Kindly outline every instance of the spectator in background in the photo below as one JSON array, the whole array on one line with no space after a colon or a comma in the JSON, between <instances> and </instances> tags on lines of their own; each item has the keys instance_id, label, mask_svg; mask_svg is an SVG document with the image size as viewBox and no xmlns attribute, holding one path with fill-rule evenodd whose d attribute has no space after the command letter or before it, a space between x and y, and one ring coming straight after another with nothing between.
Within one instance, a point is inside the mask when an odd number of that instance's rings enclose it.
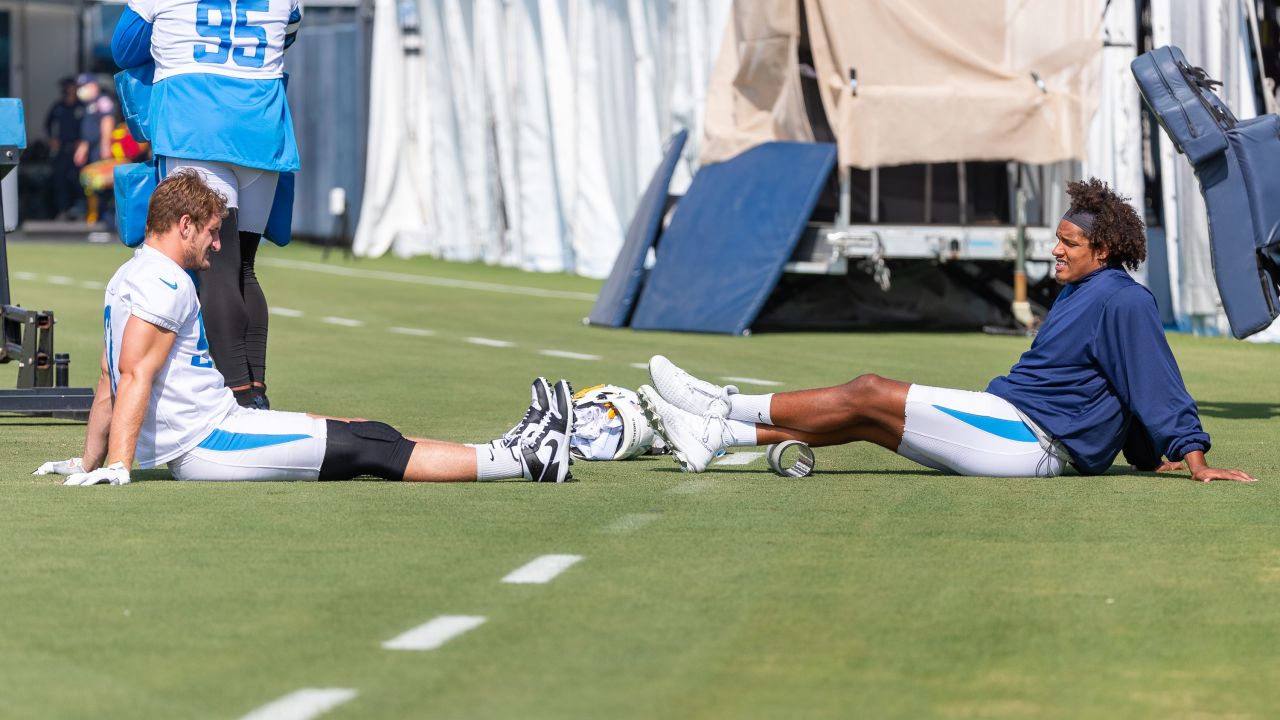
<instances>
[{"instance_id":1,"label":"spectator in background","mask_svg":"<svg viewBox=\"0 0 1280 720\"><path fill-rule=\"evenodd\" d=\"M90 74L81 74L76 97L85 104L80 131L80 139L75 152L75 166L80 167L98 160L108 159L112 157L110 144L112 131L115 126L115 104L111 97L103 93L96 77Z\"/></svg>"},{"instance_id":2,"label":"spectator in background","mask_svg":"<svg viewBox=\"0 0 1280 720\"><path fill-rule=\"evenodd\" d=\"M44 128L48 138L52 165L51 184L54 214L59 219L64 219L76 204L79 194L74 158L81 138L81 125L86 109L77 96L77 83L73 77L67 76L60 81L62 97L50 107L45 119Z\"/></svg>"},{"instance_id":3,"label":"spectator in background","mask_svg":"<svg viewBox=\"0 0 1280 720\"><path fill-rule=\"evenodd\" d=\"M104 166L88 167L97 162L114 158L111 149L112 136L116 123L116 104L110 96L103 93L96 77L91 74L82 74L79 78L78 98L86 105L81 125L81 136L74 158L75 166L81 169L80 180L88 199L87 221L91 224L97 223L100 217L109 214L111 183L100 175L104 169L109 174L111 168Z\"/></svg>"}]
</instances>

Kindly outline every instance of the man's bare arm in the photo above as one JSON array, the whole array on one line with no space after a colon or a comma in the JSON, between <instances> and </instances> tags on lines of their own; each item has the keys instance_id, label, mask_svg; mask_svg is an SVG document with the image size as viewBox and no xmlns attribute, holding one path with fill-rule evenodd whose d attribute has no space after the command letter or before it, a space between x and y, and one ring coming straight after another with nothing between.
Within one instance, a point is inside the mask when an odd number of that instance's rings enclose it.
<instances>
[{"instance_id":1,"label":"man's bare arm","mask_svg":"<svg viewBox=\"0 0 1280 720\"><path fill-rule=\"evenodd\" d=\"M100 374L89 416L82 462L84 471L90 471L102 466L107 451L108 436L112 413L113 401L107 355L104 349L100 362Z\"/></svg>"},{"instance_id":2,"label":"man's bare arm","mask_svg":"<svg viewBox=\"0 0 1280 720\"><path fill-rule=\"evenodd\" d=\"M121 462L126 470L132 467L140 429L148 411L151 391L156 376L166 363L176 338L174 333L133 316L128 319L122 338L119 365L119 377L109 428L107 451L108 463Z\"/></svg>"}]
</instances>

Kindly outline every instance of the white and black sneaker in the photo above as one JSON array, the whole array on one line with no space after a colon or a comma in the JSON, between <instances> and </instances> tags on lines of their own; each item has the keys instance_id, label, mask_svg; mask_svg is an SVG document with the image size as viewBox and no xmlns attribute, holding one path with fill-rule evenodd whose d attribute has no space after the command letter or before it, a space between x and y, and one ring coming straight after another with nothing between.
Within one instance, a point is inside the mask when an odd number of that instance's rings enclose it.
<instances>
[{"instance_id":1,"label":"white and black sneaker","mask_svg":"<svg viewBox=\"0 0 1280 720\"><path fill-rule=\"evenodd\" d=\"M562 482L572 479L571 471L570 438L573 427L574 416L572 396L573 392L567 380L558 380L551 393L549 404L539 423L524 434L519 445L522 469L526 479L537 482Z\"/></svg>"},{"instance_id":2,"label":"white and black sneaker","mask_svg":"<svg viewBox=\"0 0 1280 720\"><path fill-rule=\"evenodd\" d=\"M502 436L494 440L490 441L489 445L494 448L512 448L518 445L525 434L537 432L537 428L551 404L552 388L548 381L543 377L537 377L531 384L531 402L522 419Z\"/></svg>"}]
</instances>

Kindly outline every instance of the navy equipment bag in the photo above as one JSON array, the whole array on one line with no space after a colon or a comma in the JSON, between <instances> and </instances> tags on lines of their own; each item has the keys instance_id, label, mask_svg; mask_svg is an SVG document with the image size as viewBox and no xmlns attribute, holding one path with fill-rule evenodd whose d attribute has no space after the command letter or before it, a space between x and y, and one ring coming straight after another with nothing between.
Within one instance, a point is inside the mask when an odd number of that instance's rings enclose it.
<instances>
[{"instance_id":1,"label":"navy equipment bag","mask_svg":"<svg viewBox=\"0 0 1280 720\"><path fill-rule=\"evenodd\" d=\"M1219 292L1234 336L1240 339L1267 328L1280 312L1277 284L1280 280L1280 116L1271 114L1240 122L1213 91L1218 82L1210 79L1204 70L1190 65L1178 47L1161 47L1136 57L1130 64L1142 96L1179 152L1185 154L1195 170L1207 208L1213 266Z\"/></svg>"}]
</instances>

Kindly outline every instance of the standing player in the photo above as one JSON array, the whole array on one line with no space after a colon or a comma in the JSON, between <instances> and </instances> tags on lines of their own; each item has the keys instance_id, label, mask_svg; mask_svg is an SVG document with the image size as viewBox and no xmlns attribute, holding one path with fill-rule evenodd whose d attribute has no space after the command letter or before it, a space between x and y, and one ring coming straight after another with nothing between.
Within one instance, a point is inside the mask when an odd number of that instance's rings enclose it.
<instances>
[{"instance_id":1,"label":"standing player","mask_svg":"<svg viewBox=\"0 0 1280 720\"><path fill-rule=\"evenodd\" d=\"M222 226L221 249L212 259L210 268L200 273L199 296L206 309L211 354L240 405L268 408L265 379L268 315L267 304L255 272L256 253L271 210L279 173L299 170L299 160L283 79L283 52L293 41L302 16L299 0L130 0L115 30L111 47L117 64L127 69L155 61L150 113L153 149L163 177L191 167L227 198L230 212Z\"/></svg>"},{"instance_id":2,"label":"standing player","mask_svg":"<svg viewBox=\"0 0 1280 720\"><path fill-rule=\"evenodd\" d=\"M695 378L658 355L649 364L653 385L639 388L643 404L685 471L700 472L727 446L765 444L794 439L818 446L861 441L873 442L928 467L955 474L1018 477L1057 476L1068 463L1085 475L1106 472L1121 451L1140 470L1189 470L1194 480L1254 481L1246 472L1209 467L1204 458L1211 445L1163 333L1153 296L1122 269L1135 269L1146 256L1144 225L1129 204L1099 180L1070 183L1071 208L1059 224L1054 254L1056 279L1065 285L1031 346L1006 376L994 379L982 393L904 383L867 374L838 387L750 396Z\"/></svg>"},{"instance_id":3,"label":"standing player","mask_svg":"<svg viewBox=\"0 0 1280 720\"><path fill-rule=\"evenodd\" d=\"M514 431L518 439L508 446L468 446L426 439L406 438L385 423L341 420L238 406L210 359L197 293L187 271L205 270L219 245L221 224L227 213L223 198L207 186L196 171L186 169L161 182L152 197L147 217L145 244L115 273L106 290L104 345L100 376L88 423L82 459L45 463L35 474L69 474L68 485L128 484L134 460L144 469L166 464L179 480L339 480L364 475L407 481L458 481L512 478L560 482L570 478L569 433L574 423L569 384L561 380L551 389L546 406Z\"/></svg>"}]
</instances>

